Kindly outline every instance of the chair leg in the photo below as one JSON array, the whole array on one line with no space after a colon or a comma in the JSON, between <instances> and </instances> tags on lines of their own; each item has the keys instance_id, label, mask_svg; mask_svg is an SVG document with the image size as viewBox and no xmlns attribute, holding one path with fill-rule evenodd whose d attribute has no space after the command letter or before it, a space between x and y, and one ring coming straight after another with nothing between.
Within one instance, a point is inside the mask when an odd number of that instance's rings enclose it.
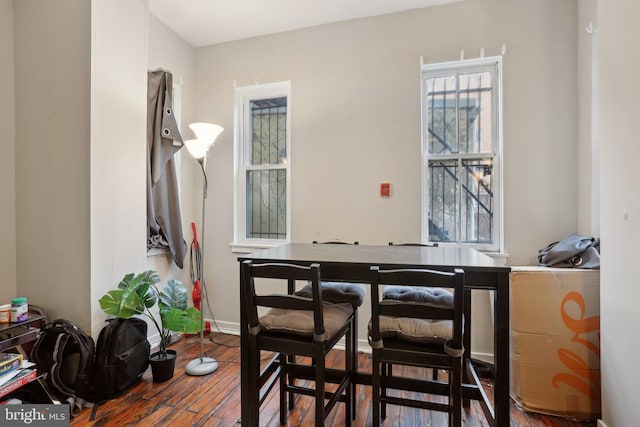
<instances>
[{"instance_id":1,"label":"chair leg","mask_svg":"<svg viewBox=\"0 0 640 427\"><path fill-rule=\"evenodd\" d=\"M392 376L392 364L387 362L382 362L382 377ZM381 401L381 417L383 420L386 419L387 414L386 411L386 401ZM381 394L383 397L387 397L387 391L385 386L381 384Z\"/></svg>"},{"instance_id":2,"label":"chair leg","mask_svg":"<svg viewBox=\"0 0 640 427\"><path fill-rule=\"evenodd\" d=\"M372 423L372 427L378 427L380 424L380 410L381 376L384 372L384 363L381 374L381 370L379 357L375 348L372 353L372 412L373 416Z\"/></svg>"},{"instance_id":3,"label":"chair leg","mask_svg":"<svg viewBox=\"0 0 640 427\"><path fill-rule=\"evenodd\" d=\"M449 410L449 427L461 427L462 398L461 391L462 361L460 357L457 361L450 373L451 378L449 379L450 383Z\"/></svg>"},{"instance_id":4,"label":"chair leg","mask_svg":"<svg viewBox=\"0 0 640 427\"><path fill-rule=\"evenodd\" d=\"M349 329L345 338L346 343L345 362L345 375L350 383L347 386L345 390L345 426L351 426L352 418L356 418L354 414L355 410L352 385L355 382L353 366L354 368L353 337L354 333L352 328Z\"/></svg>"},{"instance_id":5,"label":"chair leg","mask_svg":"<svg viewBox=\"0 0 640 427\"><path fill-rule=\"evenodd\" d=\"M293 410L295 407L295 395L292 391L288 391L288 407L289 411ZM292 364L295 364L296 359L295 355L288 355L287 357L287 361ZM294 378L290 375L288 375L288 381L290 385L295 385L295 378Z\"/></svg>"},{"instance_id":6,"label":"chair leg","mask_svg":"<svg viewBox=\"0 0 640 427\"><path fill-rule=\"evenodd\" d=\"M249 380L249 387L247 407L253 412L253 418L258 422L260 412L259 403L260 387L258 386L259 382L258 378L260 374L260 350L258 349L256 340L249 337L249 355L248 357L249 361L247 369L249 378L254 380Z\"/></svg>"},{"instance_id":7,"label":"chair leg","mask_svg":"<svg viewBox=\"0 0 640 427\"><path fill-rule=\"evenodd\" d=\"M358 367L358 324L357 309L354 309L353 325L351 335L352 340L351 349L352 358L351 373L352 373L351 380L351 410L353 419L356 418L357 396L356 388L357 384L356 379Z\"/></svg>"},{"instance_id":8,"label":"chair leg","mask_svg":"<svg viewBox=\"0 0 640 427\"><path fill-rule=\"evenodd\" d=\"M316 385L315 390L315 427L324 427L324 417L325 413L324 408L325 374L325 361L323 356L317 354L315 360L316 371L315 376Z\"/></svg>"},{"instance_id":9,"label":"chair leg","mask_svg":"<svg viewBox=\"0 0 640 427\"><path fill-rule=\"evenodd\" d=\"M280 424L285 424L286 420L286 406L287 370L287 360L288 356L281 354L279 356L280 369L279 378L279 385L280 389L279 394L279 404Z\"/></svg>"},{"instance_id":10,"label":"chair leg","mask_svg":"<svg viewBox=\"0 0 640 427\"><path fill-rule=\"evenodd\" d=\"M464 294L464 310L463 343L465 350L463 358L463 369L462 373L465 383L472 383L465 364L470 361L471 353L471 300L472 294L470 289L465 289ZM471 403L470 399L463 399L462 406L467 410L471 408Z\"/></svg>"}]
</instances>

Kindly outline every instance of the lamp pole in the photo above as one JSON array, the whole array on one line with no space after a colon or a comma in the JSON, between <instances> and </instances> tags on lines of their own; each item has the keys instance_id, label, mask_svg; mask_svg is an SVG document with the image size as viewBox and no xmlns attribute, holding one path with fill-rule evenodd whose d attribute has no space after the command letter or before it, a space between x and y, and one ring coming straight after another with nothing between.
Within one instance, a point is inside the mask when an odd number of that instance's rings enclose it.
<instances>
[{"instance_id":1,"label":"lamp pole","mask_svg":"<svg viewBox=\"0 0 640 427\"><path fill-rule=\"evenodd\" d=\"M198 266L198 273L202 286L202 296L200 308L201 319L200 342L200 356L188 363L185 370L187 374L199 376L208 374L214 372L218 367L218 362L212 358L204 356L204 312L205 302L208 304L206 283L204 277L204 257L205 207L207 195L208 185L206 173L206 154L201 158L197 159L201 167L203 175L202 221L201 226L200 253L200 262Z\"/></svg>"}]
</instances>

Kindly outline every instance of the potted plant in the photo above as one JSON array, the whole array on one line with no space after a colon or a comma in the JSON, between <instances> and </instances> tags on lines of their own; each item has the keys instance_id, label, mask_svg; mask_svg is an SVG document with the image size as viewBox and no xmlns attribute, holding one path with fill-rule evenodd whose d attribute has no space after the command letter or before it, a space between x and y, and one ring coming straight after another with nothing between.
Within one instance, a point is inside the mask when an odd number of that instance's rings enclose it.
<instances>
[{"instance_id":1,"label":"potted plant","mask_svg":"<svg viewBox=\"0 0 640 427\"><path fill-rule=\"evenodd\" d=\"M136 275L132 273L126 275L120 282L117 289L110 291L99 300L100 306L106 314L120 318L128 318L138 315L143 315L149 318L158 330L160 337L159 351L150 355L154 383L165 381L172 377L175 365L176 351L166 349L170 342L172 331L193 334L199 333L201 324L200 311L193 307L187 307L187 291L180 281L173 279L168 280L160 291L157 285L160 281L158 274L152 269ZM151 310L157 303L159 318L155 316Z\"/></svg>"}]
</instances>

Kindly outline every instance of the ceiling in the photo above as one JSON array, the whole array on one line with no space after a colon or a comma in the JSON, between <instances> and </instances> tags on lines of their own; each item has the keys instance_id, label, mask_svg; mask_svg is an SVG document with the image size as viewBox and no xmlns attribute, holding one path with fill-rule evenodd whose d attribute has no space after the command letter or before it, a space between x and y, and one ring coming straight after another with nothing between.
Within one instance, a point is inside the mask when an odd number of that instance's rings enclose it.
<instances>
[{"instance_id":1,"label":"ceiling","mask_svg":"<svg viewBox=\"0 0 640 427\"><path fill-rule=\"evenodd\" d=\"M198 47L225 42L341 21L385 14L455 2L460 0L178 0L149 0L150 12L194 47Z\"/></svg>"}]
</instances>

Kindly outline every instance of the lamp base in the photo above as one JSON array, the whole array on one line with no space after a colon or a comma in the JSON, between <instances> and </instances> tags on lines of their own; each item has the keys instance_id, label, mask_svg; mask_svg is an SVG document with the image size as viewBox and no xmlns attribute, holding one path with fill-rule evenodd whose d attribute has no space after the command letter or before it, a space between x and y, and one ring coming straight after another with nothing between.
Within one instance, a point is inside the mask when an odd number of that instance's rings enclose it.
<instances>
[{"instance_id":1,"label":"lamp base","mask_svg":"<svg viewBox=\"0 0 640 427\"><path fill-rule=\"evenodd\" d=\"M216 371L218 367L218 363L215 359L207 357L200 357L189 362L186 367L185 371L188 375L199 376L206 375Z\"/></svg>"}]
</instances>

